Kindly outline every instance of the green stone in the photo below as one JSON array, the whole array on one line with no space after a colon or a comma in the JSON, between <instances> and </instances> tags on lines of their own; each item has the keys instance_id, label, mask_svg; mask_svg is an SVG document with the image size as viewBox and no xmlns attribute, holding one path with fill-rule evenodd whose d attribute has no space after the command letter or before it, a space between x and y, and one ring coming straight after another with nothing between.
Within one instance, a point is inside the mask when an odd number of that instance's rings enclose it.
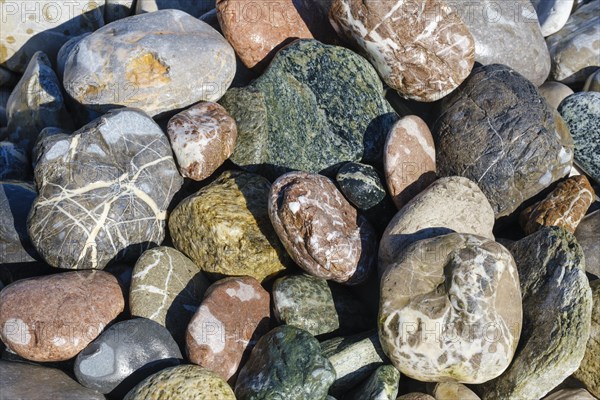
<instances>
[{"instance_id":1,"label":"green stone","mask_svg":"<svg viewBox=\"0 0 600 400\"><path fill-rule=\"evenodd\" d=\"M400 377L400 373L396 368L391 365L383 365L376 370L367 380L358 387L353 389L351 395L345 398L348 400L395 400L398 393Z\"/></svg>"}]
</instances>

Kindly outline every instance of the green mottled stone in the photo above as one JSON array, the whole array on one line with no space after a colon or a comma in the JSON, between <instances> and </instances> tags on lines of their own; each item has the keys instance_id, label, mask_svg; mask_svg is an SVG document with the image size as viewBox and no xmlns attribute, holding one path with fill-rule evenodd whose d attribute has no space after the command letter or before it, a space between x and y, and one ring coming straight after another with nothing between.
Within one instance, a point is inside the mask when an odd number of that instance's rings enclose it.
<instances>
[{"instance_id":1,"label":"green mottled stone","mask_svg":"<svg viewBox=\"0 0 600 400\"><path fill-rule=\"evenodd\" d=\"M220 102L238 123L238 141L231 160L242 168L274 177L290 170L303 170L309 172L319 172L341 162L365 160L381 163L383 147L386 135L397 116L383 96L382 84L375 70L366 60L349 50L341 47L325 45L315 40L297 40L278 52L266 72L247 87L230 89Z\"/></svg>"},{"instance_id":2,"label":"green mottled stone","mask_svg":"<svg viewBox=\"0 0 600 400\"><path fill-rule=\"evenodd\" d=\"M349 400L395 400L398 393L400 374L398 370L391 365L383 365L376 370L370 377L369 379L356 388L352 390L352 394L345 399Z\"/></svg>"},{"instance_id":3,"label":"green mottled stone","mask_svg":"<svg viewBox=\"0 0 600 400\"><path fill-rule=\"evenodd\" d=\"M509 368L499 377L481 386L482 400L519 399L539 399L577 370L583 357L590 332L592 297L591 290L584 269L584 255L574 236L562 228L554 227L546 227L508 247L515 259L519 273L523 305L523 328L518 349Z\"/></svg>"},{"instance_id":4,"label":"green mottled stone","mask_svg":"<svg viewBox=\"0 0 600 400\"><path fill-rule=\"evenodd\" d=\"M290 261L272 226L268 214L268 195L271 185L265 178L251 173L235 171L226 171L215 181L184 200L173 211L169 220L169 228L175 247L185 254L212 278L217 279L226 276L251 276L262 282L284 270Z\"/></svg>"},{"instance_id":5,"label":"green mottled stone","mask_svg":"<svg viewBox=\"0 0 600 400\"><path fill-rule=\"evenodd\" d=\"M125 396L124 400L161 400L184 399L211 400L237 400L231 388L224 380L214 373L201 367L194 365L181 365L161 370L161 371L145 379L135 387Z\"/></svg>"},{"instance_id":6,"label":"green mottled stone","mask_svg":"<svg viewBox=\"0 0 600 400\"><path fill-rule=\"evenodd\" d=\"M284 325L274 329L262 337L255 346L248 361L239 374L235 389L235 393L238 400L278 399L293 400L322 400L326 399L329 387L334 381L336 377L333 366L322 354L320 344L314 337L304 330L290 326Z\"/></svg>"}]
</instances>

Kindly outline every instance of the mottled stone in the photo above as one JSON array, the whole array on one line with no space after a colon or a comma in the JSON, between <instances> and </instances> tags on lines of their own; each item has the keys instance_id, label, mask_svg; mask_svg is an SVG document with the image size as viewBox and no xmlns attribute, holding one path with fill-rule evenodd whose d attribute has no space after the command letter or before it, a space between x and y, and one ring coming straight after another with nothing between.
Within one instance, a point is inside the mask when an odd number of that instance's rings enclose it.
<instances>
[{"instance_id":1,"label":"mottled stone","mask_svg":"<svg viewBox=\"0 0 600 400\"><path fill-rule=\"evenodd\" d=\"M158 400L177 399L227 400L237 400L230 386L222 379L219 376L208 370L195 365L182 365L168 368L167 368L147 378L141 382L127 394L124 400L143 400L154 399Z\"/></svg>"},{"instance_id":2,"label":"mottled stone","mask_svg":"<svg viewBox=\"0 0 600 400\"><path fill-rule=\"evenodd\" d=\"M388 134L384 149L384 170L388 189L397 208L401 209L406 203L432 183L436 177L435 150L433 138L427 125L419 116L410 115L402 118L394 125Z\"/></svg>"},{"instance_id":3,"label":"mottled stone","mask_svg":"<svg viewBox=\"0 0 600 400\"><path fill-rule=\"evenodd\" d=\"M208 177L227 160L232 153L237 139L237 129L235 121L220 104L205 102L194 106L176 115L169 120L168 133L174 153L177 159L180 173L185 177L199 181Z\"/></svg>"},{"instance_id":4,"label":"mottled stone","mask_svg":"<svg viewBox=\"0 0 600 400\"><path fill-rule=\"evenodd\" d=\"M425 382L447 381L466 383L482 383L498 376L509 366L516 349L521 329L522 313L520 298L519 278L514 260L508 250L492 240L474 235L453 233L447 235L419 241L408 247L396 261L387 268L381 280L381 294L379 318L379 333L382 347L394 366L407 376Z\"/></svg>"},{"instance_id":5,"label":"mottled stone","mask_svg":"<svg viewBox=\"0 0 600 400\"><path fill-rule=\"evenodd\" d=\"M13 143L8 141L0 141L0 180L12 180L27 181L31 180L32 174L30 161L25 150Z\"/></svg>"},{"instance_id":6,"label":"mottled stone","mask_svg":"<svg viewBox=\"0 0 600 400\"><path fill-rule=\"evenodd\" d=\"M197 18L198 18L215 7L215 0L139 0L136 2L135 13L137 14L150 13L166 9L174 9L183 11Z\"/></svg>"},{"instance_id":7,"label":"mottled stone","mask_svg":"<svg viewBox=\"0 0 600 400\"><path fill-rule=\"evenodd\" d=\"M559 106L558 110L567 125L575 143L575 162L587 173L595 180L600 183L600 128L600 92L580 92L572 95L563 100Z\"/></svg>"},{"instance_id":8,"label":"mottled stone","mask_svg":"<svg viewBox=\"0 0 600 400\"><path fill-rule=\"evenodd\" d=\"M0 225L0 264L32 262L39 257L30 240L27 230L27 218L33 202L37 195L34 187L28 183L22 182L0 182L0 221L3 221Z\"/></svg>"},{"instance_id":9,"label":"mottled stone","mask_svg":"<svg viewBox=\"0 0 600 400\"><path fill-rule=\"evenodd\" d=\"M538 88L539 92L545 99L552 108L557 109L560 104L565 98L574 93L572 89L568 86L562 83L558 82L551 81L547 81Z\"/></svg>"},{"instance_id":10,"label":"mottled stone","mask_svg":"<svg viewBox=\"0 0 600 400\"><path fill-rule=\"evenodd\" d=\"M572 140L567 129L561 129L560 117L543 99L533 84L512 69L502 65L489 65L476 68L460 89L446 98L433 131L436 142L438 173L442 176L460 175L475 181L491 203L497 218L508 215L518 208L521 203L537 194L552 183L570 172L573 157Z\"/></svg>"},{"instance_id":11,"label":"mottled stone","mask_svg":"<svg viewBox=\"0 0 600 400\"><path fill-rule=\"evenodd\" d=\"M83 387L61 370L25 363L0 360L0 395L2 399L11 400L46 400L50 399L73 400L105 400L104 396L96 391Z\"/></svg>"},{"instance_id":12,"label":"mottled stone","mask_svg":"<svg viewBox=\"0 0 600 400\"><path fill-rule=\"evenodd\" d=\"M101 112L120 106L139 108L152 116L188 106L201 100L216 101L223 95L231 83L235 73L235 55L233 49L219 33L207 24L181 11L175 10L162 10L156 12L134 16L113 22L81 40L69 53L64 74L64 86L68 94L85 106Z\"/></svg>"},{"instance_id":13,"label":"mottled stone","mask_svg":"<svg viewBox=\"0 0 600 400\"><path fill-rule=\"evenodd\" d=\"M584 357L578 369L573 376L584 384L587 389L595 396L600 397L600 308L600 280L596 280L589 283L592 291L592 309L590 334L585 351Z\"/></svg>"},{"instance_id":14,"label":"mottled stone","mask_svg":"<svg viewBox=\"0 0 600 400\"><path fill-rule=\"evenodd\" d=\"M559 31L545 39L552 59L552 69L550 74L551 80L561 81L572 79L574 75L588 67L600 66L599 58L600 34L600 0L595 0L578 8L569 18L565 26Z\"/></svg>"},{"instance_id":15,"label":"mottled stone","mask_svg":"<svg viewBox=\"0 0 600 400\"><path fill-rule=\"evenodd\" d=\"M256 399L289 398L300 400L325 400L330 385L334 382L336 376L333 367L329 360L321 354L321 349L318 341L306 331L293 327L284 325L274 329L262 337L255 346L248 361L241 370L235 388L235 393L238 400Z\"/></svg>"},{"instance_id":16,"label":"mottled stone","mask_svg":"<svg viewBox=\"0 0 600 400\"><path fill-rule=\"evenodd\" d=\"M419 240L433 237L453 232L466 233L482 236L490 239L494 238L492 231L494 224L494 218L493 211L485 196L474 182L462 177L445 177L437 180L426 189L415 197L397 213L388 226L381 239L379 250L379 269L380 275L391 264L395 262L402 253L410 244Z\"/></svg>"},{"instance_id":17,"label":"mottled stone","mask_svg":"<svg viewBox=\"0 0 600 400\"><path fill-rule=\"evenodd\" d=\"M347 284L358 284L365 280L375 267L377 239L376 234L369 222L353 208L328 178L320 175L301 172L290 172L280 177L273 183L269 196L269 216L275 231L293 260L306 271L315 276Z\"/></svg>"},{"instance_id":18,"label":"mottled stone","mask_svg":"<svg viewBox=\"0 0 600 400\"><path fill-rule=\"evenodd\" d=\"M559 31L566 23L571 13L574 4L574 0L532 0L532 3L535 8L540 25L542 34L544 37L549 36Z\"/></svg>"},{"instance_id":19,"label":"mottled stone","mask_svg":"<svg viewBox=\"0 0 600 400\"><path fill-rule=\"evenodd\" d=\"M543 400L597 400L597 398L592 395L584 389L563 389L543 398Z\"/></svg>"},{"instance_id":20,"label":"mottled stone","mask_svg":"<svg viewBox=\"0 0 600 400\"><path fill-rule=\"evenodd\" d=\"M194 263L182 253L172 248L162 246L145 251L137 261L133 270L129 295L129 303L131 315L150 319L166 327L174 338L180 343L184 343L185 331L188 324L201 302L205 292L210 284L208 280Z\"/></svg>"},{"instance_id":21,"label":"mottled stone","mask_svg":"<svg viewBox=\"0 0 600 400\"><path fill-rule=\"evenodd\" d=\"M435 384L431 394L435 397L436 400L480 400L479 396L478 396L471 390L466 386L462 384L454 382L443 382Z\"/></svg>"},{"instance_id":22,"label":"mottled stone","mask_svg":"<svg viewBox=\"0 0 600 400\"><path fill-rule=\"evenodd\" d=\"M164 327L153 321L144 318L130 319L111 326L79 353L74 363L74 372L77 379L82 385L103 393L110 393L118 387L116 391L125 394L138 382L156 372L170 366L179 364L182 355L175 341ZM123 382L135 372L136 382Z\"/></svg>"},{"instance_id":23,"label":"mottled stone","mask_svg":"<svg viewBox=\"0 0 600 400\"><path fill-rule=\"evenodd\" d=\"M398 393L400 374L396 368L390 365L385 365L380 367L363 383L350 391L350 395L344 398L351 400L364 400L368 399L387 400L395 400Z\"/></svg>"},{"instance_id":24,"label":"mottled stone","mask_svg":"<svg viewBox=\"0 0 600 400\"><path fill-rule=\"evenodd\" d=\"M270 330L270 297L268 292L264 290L256 279L249 277L233 277L223 279L213 284L208 290L202 303L190 322L186 332L186 341L187 353L190 361L213 371L225 380L234 382L240 367L246 361L258 339Z\"/></svg>"},{"instance_id":25,"label":"mottled stone","mask_svg":"<svg viewBox=\"0 0 600 400\"><path fill-rule=\"evenodd\" d=\"M585 256L585 267L587 272L600 278L600 210L597 210L582 219L575 232L575 236L583 251Z\"/></svg>"},{"instance_id":26,"label":"mottled stone","mask_svg":"<svg viewBox=\"0 0 600 400\"><path fill-rule=\"evenodd\" d=\"M2 28L0 32L0 65L14 71L22 73L35 53L40 50L44 51L52 61L56 60L56 55L62 45L71 38L86 32L92 32L104 25L102 9L106 0L86 0L71 2L60 2L49 0L41 0L34 2L26 2L4 1L0 2L0 15L2 15Z\"/></svg>"},{"instance_id":27,"label":"mottled stone","mask_svg":"<svg viewBox=\"0 0 600 400\"><path fill-rule=\"evenodd\" d=\"M38 361L62 361L72 358L101 333L105 326L124 310L124 301L121 289L115 277L103 271L74 271L47 276L20 280L5 287L0 293L0 337L10 350L29 360Z\"/></svg>"},{"instance_id":28,"label":"mottled stone","mask_svg":"<svg viewBox=\"0 0 600 400\"><path fill-rule=\"evenodd\" d=\"M134 4L137 0L105 0L104 19L105 23L110 23L115 21L121 19L128 17L133 13L134 9Z\"/></svg>"},{"instance_id":29,"label":"mottled stone","mask_svg":"<svg viewBox=\"0 0 600 400\"><path fill-rule=\"evenodd\" d=\"M192 259L198 267L214 278L244 275L251 276L261 281L269 279L282 271L290 264L289 259L272 226L268 215L269 181L259 175L243 172L226 171L215 181L181 202L172 213L169 219L169 228L175 247Z\"/></svg>"},{"instance_id":30,"label":"mottled stone","mask_svg":"<svg viewBox=\"0 0 600 400\"><path fill-rule=\"evenodd\" d=\"M436 400L435 398L427 394L418 392L413 392L398 397L396 400Z\"/></svg>"},{"instance_id":31,"label":"mottled stone","mask_svg":"<svg viewBox=\"0 0 600 400\"><path fill-rule=\"evenodd\" d=\"M168 140L158 125L144 113L138 110L124 108L112 111L82 128L69 137L53 141L40 158L35 169L36 184L39 192L28 220L28 228L31 239L41 256L52 266L73 269L102 269L113 259L131 255L136 257L153 244L161 243L163 239L167 207L183 180L177 171Z\"/></svg>"},{"instance_id":32,"label":"mottled stone","mask_svg":"<svg viewBox=\"0 0 600 400\"><path fill-rule=\"evenodd\" d=\"M584 260L583 253L574 236L561 228L555 227L547 227L515 243L510 249L515 259L518 269L521 287L523 308L523 328L520 340L520 345L511 365L500 377L485 384L480 388L482 400L514 398L539 399L578 369L584 354L590 329L592 299L591 292L584 270Z\"/></svg>"},{"instance_id":33,"label":"mottled stone","mask_svg":"<svg viewBox=\"0 0 600 400\"><path fill-rule=\"evenodd\" d=\"M583 88L582 91L589 91L600 92L600 69L598 69L598 70L591 74L589 76L585 83Z\"/></svg>"},{"instance_id":34,"label":"mottled stone","mask_svg":"<svg viewBox=\"0 0 600 400\"><path fill-rule=\"evenodd\" d=\"M398 91L402 96L419 101L433 101L438 100L457 88L468 75L474 63L475 43L470 31L455 11L443 0L429 0L422 2L408 2L392 0L386 0L374 2L364 2L357 0L334 0L330 12L330 20L337 32L361 50L376 68L384 81L393 89Z\"/></svg>"},{"instance_id":35,"label":"mottled stone","mask_svg":"<svg viewBox=\"0 0 600 400\"><path fill-rule=\"evenodd\" d=\"M352 162L344 165L338 172L336 176L336 181L345 197L357 208L361 210L367 210L379 204L387 195L376 169L370 165Z\"/></svg>"},{"instance_id":36,"label":"mottled stone","mask_svg":"<svg viewBox=\"0 0 600 400\"><path fill-rule=\"evenodd\" d=\"M230 89L220 102L238 123L238 141L231 160L243 169L259 172L272 178L294 169L310 172L317 172L346 161L381 162L385 136L397 117L390 105L383 97L383 87L373 67L363 58L345 48L325 45L313 40L298 40L279 51L264 74L244 88Z\"/></svg>"}]
</instances>

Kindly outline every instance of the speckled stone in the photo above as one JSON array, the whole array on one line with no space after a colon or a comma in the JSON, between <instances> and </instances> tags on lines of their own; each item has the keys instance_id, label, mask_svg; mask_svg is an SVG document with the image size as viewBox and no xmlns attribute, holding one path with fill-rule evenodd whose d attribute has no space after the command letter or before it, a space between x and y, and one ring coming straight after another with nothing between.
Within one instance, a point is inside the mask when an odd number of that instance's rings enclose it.
<instances>
[{"instance_id":1,"label":"speckled stone","mask_svg":"<svg viewBox=\"0 0 600 400\"><path fill-rule=\"evenodd\" d=\"M0 293L0 337L10 350L29 360L42 362L68 360L76 355L102 332L105 326L124 310L124 301L121 289L115 277L103 271L74 271L20 280L5 287Z\"/></svg>"},{"instance_id":2,"label":"speckled stone","mask_svg":"<svg viewBox=\"0 0 600 400\"><path fill-rule=\"evenodd\" d=\"M397 261L389 266L382 277L379 319L379 334L382 347L394 366L407 376L425 382L447 381L465 383L482 383L498 376L508 367L516 350L521 330L522 316L519 282L516 265L509 251L501 245L489 239L473 235L454 233L431 239L420 240L407 248Z\"/></svg>"},{"instance_id":3,"label":"speckled stone","mask_svg":"<svg viewBox=\"0 0 600 400\"><path fill-rule=\"evenodd\" d=\"M124 400L150 400L192 399L213 400L237 400L231 388L226 382L211 371L195 365L181 365L164 369L142 381L125 396Z\"/></svg>"},{"instance_id":4,"label":"speckled stone","mask_svg":"<svg viewBox=\"0 0 600 400\"><path fill-rule=\"evenodd\" d=\"M39 257L32 244L27 231L27 218L33 202L36 198L37 194L33 185L23 182L0 182L0 219L2 223L0 227L0 264L22 263L35 261Z\"/></svg>"},{"instance_id":5,"label":"speckled stone","mask_svg":"<svg viewBox=\"0 0 600 400\"><path fill-rule=\"evenodd\" d=\"M361 210L367 210L379 204L387 195L376 169L370 165L351 162L342 166L336 176L336 181L345 197L357 208Z\"/></svg>"},{"instance_id":6,"label":"speckled stone","mask_svg":"<svg viewBox=\"0 0 600 400\"><path fill-rule=\"evenodd\" d=\"M139 15L116 21L96 31L79 42L69 54L64 73L64 87L69 95L85 106L101 112L120 106L139 108L153 117L169 111L185 107L202 100L216 101L223 95L231 83L235 74L235 55L233 49L219 33L207 24L179 10L161 10L156 12Z\"/></svg>"},{"instance_id":7,"label":"speckled stone","mask_svg":"<svg viewBox=\"0 0 600 400\"><path fill-rule=\"evenodd\" d=\"M169 121L167 130L173 150L178 162L180 173L184 176L199 181L209 177L232 154L237 138L237 129L235 121L220 104L209 102L203 102L188 109L172 117Z\"/></svg>"},{"instance_id":8,"label":"speckled stone","mask_svg":"<svg viewBox=\"0 0 600 400\"><path fill-rule=\"evenodd\" d=\"M189 324L186 333L186 345L188 357L190 361L211 370L223 378L233 384L239 371L239 367L244 364L258 339L270 330L270 298L269 294L256 279L249 277L233 277L223 279L213 284L207 292L204 299Z\"/></svg>"},{"instance_id":9,"label":"speckled stone","mask_svg":"<svg viewBox=\"0 0 600 400\"><path fill-rule=\"evenodd\" d=\"M562 389L550 395L543 398L543 400L597 400L597 398L592 395L584 389Z\"/></svg>"},{"instance_id":10,"label":"speckled stone","mask_svg":"<svg viewBox=\"0 0 600 400\"><path fill-rule=\"evenodd\" d=\"M600 397L600 366L600 280L595 280L590 282L592 293L592 309L590 335L585 351L584 357L578 369L573 376L584 384L587 389L595 396Z\"/></svg>"},{"instance_id":11,"label":"speckled stone","mask_svg":"<svg viewBox=\"0 0 600 400\"><path fill-rule=\"evenodd\" d=\"M350 395L344 398L350 400L364 400L368 399L387 400L395 400L398 393L398 389L400 378L400 374L396 368L390 365L385 365L380 367L363 383L350 391Z\"/></svg>"},{"instance_id":12,"label":"speckled stone","mask_svg":"<svg viewBox=\"0 0 600 400\"><path fill-rule=\"evenodd\" d=\"M177 171L168 140L159 126L149 117L139 110L124 108L107 113L66 138L60 135L49 138L53 141L38 161L35 170L36 185L40 193L33 205L28 222L28 230L33 244L43 258L52 266L71 269L101 269L116 258L131 256L136 257L153 244L161 243L164 238L167 206L184 181Z\"/></svg>"},{"instance_id":13,"label":"speckled stone","mask_svg":"<svg viewBox=\"0 0 600 400\"><path fill-rule=\"evenodd\" d=\"M572 89L568 86L559 82L547 81L538 88L541 94L545 99L551 107L557 109L560 104L565 98L574 93Z\"/></svg>"},{"instance_id":14,"label":"speckled stone","mask_svg":"<svg viewBox=\"0 0 600 400\"><path fill-rule=\"evenodd\" d=\"M135 13L137 14L150 13L165 9L174 9L183 11L197 18L198 18L215 7L215 0L139 0L136 2Z\"/></svg>"},{"instance_id":15,"label":"speckled stone","mask_svg":"<svg viewBox=\"0 0 600 400\"><path fill-rule=\"evenodd\" d=\"M75 376L80 383L85 386L103 393L118 392L124 395L138 382L163 368L178 364L183 357L175 341L164 327L153 321L143 318L138 318L130 320L123 321L111 326L79 353L75 360L74 369ZM124 381L134 373L137 380L133 383Z\"/></svg>"},{"instance_id":16,"label":"speckled stone","mask_svg":"<svg viewBox=\"0 0 600 400\"><path fill-rule=\"evenodd\" d=\"M105 0L104 19L105 23L107 24L114 21L128 17L134 12L134 4L136 0Z\"/></svg>"},{"instance_id":17,"label":"speckled stone","mask_svg":"<svg viewBox=\"0 0 600 400\"><path fill-rule=\"evenodd\" d=\"M285 270L290 261L272 226L268 215L269 181L258 175L245 172L226 171L215 181L181 202L173 211L169 219L169 228L175 247L192 259L198 267L214 278L244 275L251 276L261 281L268 279Z\"/></svg>"},{"instance_id":18,"label":"speckled stone","mask_svg":"<svg viewBox=\"0 0 600 400\"><path fill-rule=\"evenodd\" d=\"M241 370L235 388L236 399L240 400L280 398L302 400L325 400L329 388L336 378L336 374L330 361L321 354L321 349L318 341L306 331L293 327L284 325L274 329L262 337L255 346L248 361Z\"/></svg>"},{"instance_id":19,"label":"speckled stone","mask_svg":"<svg viewBox=\"0 0 600 400\"><path fill-rule=\"evenodd\" d=\"M29 159L25 150L19 146L9 141L0 141L0 180L30 181L32 177L31 165Z\"/></svg>"},{"instance_id":20,"label":"speckled stone","mask_svg":"<svg viewBox=\"0 0 600 400\"><path fill-rule=\"evenodd\" d=\"M574 0L533 0L532 3L536 10L541 29L542 35L545 37L553 34L559 31L566 23L571 13L574 4Z\"/></svg>"},{"instance_id":21,"label":"speckled stone","mask_svg":"<svg viewBox=\"0 0 600 400\"><path fill-rule=\"evenodd\" d=\"M437 400L480 400L480 397L478 396L471 390L466 386L462 384L453 382L443 382L435 384L431 393L435 398Z\"/></svg>"},{"instance_id":22,"label":"speckled stone","mask_svg":"<svg viewBox=\"0 0 600 400\"><path fill-rule=\"evenodd\" d=\"M589 91L600 92L600 69L597 70L597 71L591 74L590 75L586 81L582 90L583 91Z\"/></svg>"},{"instance_id":23,"label":"speckled stone","mask_svg":"<svg viewBox=\"0 0 600 400\"><path fill-rule=\"evenodd\" d=\"M567 125L575 143L575 162L596 181L600 183L600 128L600 92L578 92L564 99L559 106L558 110L565 121Z\"/></svg>"},{"instance_id":24,"label":"speckled stone","mask_svg":"<svg viewBox=\"0 0 600 400\"><path fill-rule=\"evenodd\" d=\"M509 246L518 267L522 295L523 311L523 326L519 349L509 367L500 377L485 384L479 389L483 400L515 398L532 399L542 397L570 375L577 370L583 357L590 331L592 296L588 281L584 271L584 260L583 253L574 236L561 228L555 227L547 227Z\"/></svg>"},{"instance_id":25,"label":"speckled stone","mask_svg":"<svg viewBox=\"0 0 600 400\"><path fill-rule=\"evenodd\" d=\"M561 126L560 117L543 99L533 84L513 70L505 66L496 64L476 68L460 89L446 98L442 104L441 115L435 125L433 132L436 143L438 175L443 176L461 175L477 183L490 202L497 218L511 214L524 201L534 196L552 183L570 172L573 158L573 143L568 131Z\"/></svg>"},{"instance_id":26,"label":"speckled stone","mask_svg":"<svg viewBox=\"0 0 600 400\"><path fill-rule=\"evenodd\" d=\"M150 319L166 327L178 343L184 343L186 327L200 304L206 290L210 284L208 280L195 264L182 253L172 248L162 246L145 251L137 261L133 270L129 295L129 303L131 315Z\"/></svg>"},{"instance_id":27,"label":"speckled stone","mask_svg":"<svg viewBox=\"0 0 600 400\"><path fill-rule=\"evenodd\" d=\"M11 400L46 400L50 399L73 400L105 400L104 396L96 391L84 387L78 383L61 370L27 363L0 360L0 387L2 387L0 394L2 399Z\"/></svg>"},{"instance_id":28,"label":"speckled stone","mask_svg":"<svg viewBox=\"0 0 600 400\"><path fill-rule=\"evenodd\" d=\"M275 231L293 260L303 269L312 275L345 284L358 284L365 280L376 265L376 256L377 236L369 222L353 208L329 179L320 175L301 172L290 172L280 177L273 183L269 196L269 216Z\"/></svg>"},{"instance_id":29,"label":"speckled stone","mask_svg":"<svg viewBox=\"0 0 600 400\"><path fill-rule=\"evenodd\" d=\"M381 162L385 136L397 117L390 105L383 97L383 87L375 70L366 60L346 48L325 45L313 40L298 40L279 51L264 74L244 88L230 89L220 102L238 123L238 141L231 159L237 165L247 170L259 172L273 179L293 169L311 172L318 172L345 161Z\"/></svg>"},{"instance_id":30,"label":"speckled stone","mask_svg":"<svg viewBox=\"0 0 600 400\"><path fill-rule=\"evenodd\" d=\"M374 2L365 2L358 0L334 0L331 7L330 20L337 32L361 50L376 68L384 81L393 89L398 91L402 96L419 101L433 101L438 100L457 88L468 75L474 63L475 43L470 31L455 11L444 0L430 0L418 3L406 3L401 0L386 0Z\"/></svg>"},{"instance_id":31,"label":"speckled stone","mask_svg":"<svg viewBox=\"0 0 600 400\"><path fill-rule=\"evenodd\" d=\"M577 228L575 235L585 255L585 267L587 272L600 278L600 209L583 218Z\"/></svg>"}]
</instances>

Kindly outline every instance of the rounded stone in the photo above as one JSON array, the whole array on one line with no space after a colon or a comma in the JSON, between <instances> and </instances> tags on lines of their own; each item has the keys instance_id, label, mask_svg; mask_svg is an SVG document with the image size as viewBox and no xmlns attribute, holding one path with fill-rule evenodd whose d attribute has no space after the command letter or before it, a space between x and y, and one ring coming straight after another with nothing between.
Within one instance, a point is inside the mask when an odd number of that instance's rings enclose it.
<instances>
[{"instance_id":1,"label":"rounded stone","mask_svg":"<svg viewBox=\"0 0 600 400\"><path fill-rule=\"evenodd\" d=\"M551 107L557 109L560 104L565 98L574 93L572 89L568 86L559 82L547 81L538 88L541 94L545 99Z\"/></svg>"},{"instance_id":2,"label":"rounded stone","mask_svg":"<svg viewBox=\"0 0 600 400\"><path fill-rule=\"evenodd\" d=\"M269 216L276 232L291 257L299 266L312 275L345 284L357 284L365 280L376 264L376 256L377 236L369 222L353 208L329 179L320 175L301 172L290 172L280 177L273 183L269 196Z\"/></svg>"},{"instance_id":3,"label":"rounded stone","mask_svg":"<svg viewBox=\"0 0 600 400\"><path fill-rule=\"evenodd\" d=\"M446 381L466 383L482 383L499 376L510 364L518 344L522 320L521 293L516 265L509 251L492 240L473 235L454 233L434 238L422 240L411 245L396 262L389 266L382 278L379 324L379 335L382 347L394 366L402 373L414 379L427 382Z\"/></svg>"},{"instance_id":4,"label":"rounded stone","mask_svg":"<svg viewBox=\"0 0 600 400\"><path fill-rule=\"evenodd\" d=\"M143 400L154 399L158 400L183 399L224 400L237 400L230 386L222 379L211 371L195 365L181 365L164 369L145 379L135 387L125 396L124 400Z\"/></svg>"},{"instance_id":5,"label":"rounded stone","mask_svg":"<svg viewBox=\"0 0 600 400\"><path fill-rule=\"evenodd\" d=\"M598 232L600 232L600 210L597 210L584 217L578 226L575 235L585 255L585 267L587 272L600 278L600 240L598 240Z\"/></svg>"},{"instance_id":6,"label":"rounded stone","mask_svg":"<svg viewBox=\"0 0 600 400\"><path fill-rule=\"evenodd\" d=\"M124 309L124 300L121 288L116 278L112 275L102 271L74 271L20 280L5 287L0 293L0 325L2 329L0 337L10 350L29 360L42 362L67 360L75 356L102 332L105 326L119 315Z\"/></svg>"},{"instance_id":7,"label":"rounded stone","mask_svg":"<svg viewBox=\"0 0 600 400\"><path fill-rule=\"evenodd\" d=\"M169 221L169 228L175 247L184 253L212 278L246 275L251 276L261 281L269 279L284 270L290 264L289 259L272 226L268 215L269 181L259 175L243 172L226 171L215 181L181 202L172 212Z\"/></svg>"},{"instance_id":8,"label":"rounded stone","mask_svg":"<svg viewBox=\"0 0 600 400\"><path fill-rule=\"evenodd\" d=\"M534 0L532 3L536 10L540 25L542 34L545 37L549 36L559 31L566 23L571 13L574 4L574 0Z\"/></svg>"},{"instance_id":9,"label":"rounded stone","mask_svg":"<svg viewBox=\"0 0 600 400\"><path fill-rule=\"evenodd\" d=\"M589 75L582 90L583 91L589 91L600 92L600 69Z\"/></svg>"},{"instance_id":10,"label":"rounded stone","mask_svg":"<svg viewBox=\"0 0 600 400\"><path fill-rule=\"evenodd\" d=\"M399 396L396 400L436 400L435 398L425 393L413 392L414 393L410 393L403 395Z\"/></svg>"},{"instance_id":11,"label":"rounded stone","mask_svg":"<svg viewBox=\"0 0 600 400\"><path fill-rule=\"evenodd\" d=\"M179 166L180 173L185 177L199 181L208 177L227 160L232 153L237 139L237 129L235 120L231 117L221 105L210 102L205 102L194 106L176 115L169 120L167 129L171 144Z\"/></svg>"},{"instance_id":12,"label":"rounded stone","mask_svg":"<svg viewBox=\"0 0 600 400\"><path fill-rule=\"evenodd\" d=\"M462 384L453 382L440 382L435 385L431 393L435 398L437 400L480 400L480 397L476 395L473 391L466 386Z\"/></svg>"},{"instance_id":13,"label":"rounded stone","mask_svg":"<svg viewBox=\"0 0 600 400\"><path fill-rule=\"evenodd\" d=\"M385 199L386 193L376 169L370 165L350 162L341 167L336 176L336 181L345 197L357 208L361 210L367 210L375 206Z\"/></svg>"}]
</instances>

